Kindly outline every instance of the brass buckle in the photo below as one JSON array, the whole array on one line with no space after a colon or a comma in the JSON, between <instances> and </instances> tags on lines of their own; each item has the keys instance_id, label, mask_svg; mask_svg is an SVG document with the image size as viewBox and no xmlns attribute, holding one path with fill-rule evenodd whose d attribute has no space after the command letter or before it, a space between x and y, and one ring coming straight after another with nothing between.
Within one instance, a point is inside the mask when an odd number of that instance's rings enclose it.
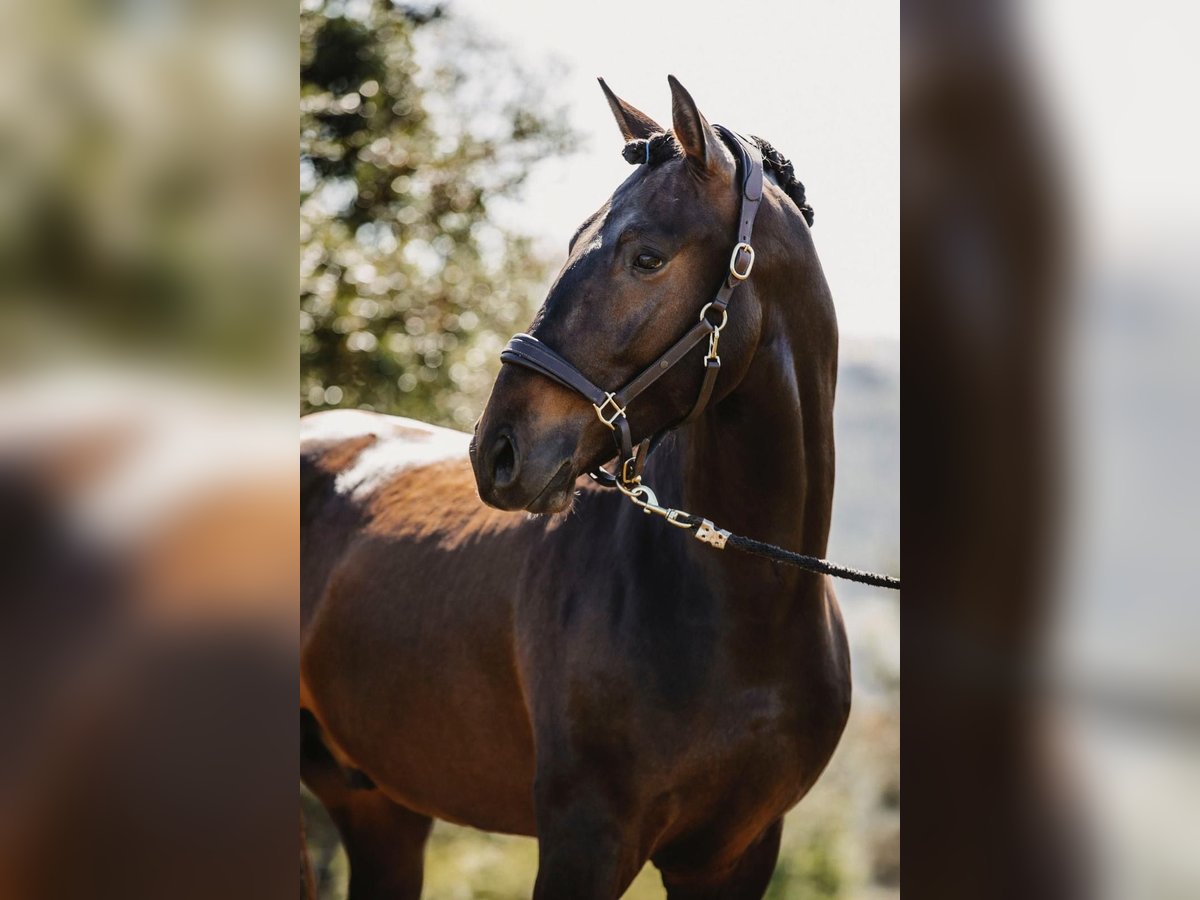
<instances>
[{"instance_id":1,"label":"brass buckle","mask_svg":"<svg viewBox=\"0 0 1200 900\"><path fill-rule=\"evenodd\" d=\"M631 473L631 471L636 470L637 459L636 455L625 460L622 464L620 470L621 475L620 480L627 485L640 483L640 476Z\"/></svg>"},{"instance_id":2,"label":"brass buckle","mask_svg":"<svg viewBox=\"0 0 1200 900\"><path fill-rule=\"evenodd\" d=\"M730 275L738 281L744 281L750 276L755 260L755 252L753 248L749 243L743 242L739 242L734 248L730 258L729 267ZM744 270L739 272L737 268L738 254L743 251L749 253L749 260Z\"/></svg>"},{"instance_id":3,"label":"brass buckle","mask_svg":"<svg viewBox=\"0 0 1200 900\"><path fill-rule=\"evenodd\" d=\"M606 392L606 396L604 402L600 404L593 404L596 413L601 422L611 429L615 430L615 421L620 418L626 415L626 409L620 406L616 401L613 393ZM615 410L610 417L606 417L605 410L610 403Z\"/></svg>"}]
</instances>

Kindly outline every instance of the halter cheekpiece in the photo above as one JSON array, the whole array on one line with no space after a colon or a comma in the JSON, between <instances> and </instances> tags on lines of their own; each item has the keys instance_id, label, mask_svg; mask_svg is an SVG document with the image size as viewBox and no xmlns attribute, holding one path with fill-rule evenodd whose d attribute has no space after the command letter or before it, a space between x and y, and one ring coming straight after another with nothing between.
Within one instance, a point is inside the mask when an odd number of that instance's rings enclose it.
<instances>
[{"instance_id":1,"label":"halter cheekpiece","mask_svg":"<svg viewBox=\"0 0 1200 900\"><path fill-rule=\"evenodd\" d=\"M595 385L570 362L535 337L525 334L515 335L501 353L501 362L519 365L537 372L582 395L592 404L599 420L613 432L618 453L616 474L599 467L589 475L603 485L620 487L627 493L639 485L642 470L650 450L666 432L644 440L635 449L627 414L629 404L683 359L690 351L707 338L708 348L703 360L704 378L693 408L678 424L689 423L702 412L711 397L722 361L717 353L720 335L728 320L728 307L734 291L752 272L756 256L751 241L754 222L762 199L764 174L762 153L755 143L720 125L716 129L738 158L741 201L737 234L729 259L728 270L713 298L700 309L698 322L657 359L624 386L615 391L607 391Z\"/></svg>"}]
</instances>

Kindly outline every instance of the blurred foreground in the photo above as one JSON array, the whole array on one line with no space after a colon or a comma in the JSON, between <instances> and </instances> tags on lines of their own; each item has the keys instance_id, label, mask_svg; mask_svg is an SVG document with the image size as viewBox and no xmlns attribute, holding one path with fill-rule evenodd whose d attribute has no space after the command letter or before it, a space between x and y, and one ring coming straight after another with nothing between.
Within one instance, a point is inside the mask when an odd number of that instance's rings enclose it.
<instances>
[{"instance_id":1,"label":"blurred foreground","mask_svg":"<svg viewBox=\"0 0 1200 900\"><path fill-rule=\"evenodd\" d=\"M296 607L298 508L295 471L294 12L224 5L51 2L0 10L0 525L0 894L3 898L292 898L296 892Z\"/></svg>"},{"instance_id":2,"label":"blurred foreground","mask_svg":"<svg viewBox=\"0 0 1200 900\"><path fill-rule=\"evenodd\" d=\"M1195 458L1200 377L1196 364L1200 184L1194 164L1200 140L1193 118L1179 116L1200 76L1197 59L1178 37L1195 27L1195 11L1181 3L1155 2L1132 12L1117 4L908 3L902 9L902 281L906 400L904 649L907 698L902 753L907 787L905 877L923 898L1183 898L1200 893L1195 844L1200 777L1195 728L1200 687L1191 640L1200 622L1186 567L1196 526Z\"/></svg>"}]
</instances>

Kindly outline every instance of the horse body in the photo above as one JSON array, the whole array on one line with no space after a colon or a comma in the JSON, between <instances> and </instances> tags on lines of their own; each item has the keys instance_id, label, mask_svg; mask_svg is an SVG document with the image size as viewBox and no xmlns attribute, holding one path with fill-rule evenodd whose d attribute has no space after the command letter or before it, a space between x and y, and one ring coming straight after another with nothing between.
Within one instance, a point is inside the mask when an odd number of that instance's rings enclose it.
<instances>
[{"instance_id":1,"label":"horse body","mask_svg":"<svg viewBox=\"0 0 1200 900\"><path fill-rule=\"evenodd\" d=\"M761 897L775 865L782 816L811 787L833 753L849 712L849 655L839 611L827 578L712 549L629 504L620 494L575 479L606 454L603 428L578 397L528 371L505 367L473 439L422 424L358 411L325 412L305 419L302 452L303 645L301 702L307 718L302 774L338 824L351 862L351 897L417 897L420 891L421 852L431 818L538 837L541 854L535 897L617 898L648 859L660 867L670 897ZM806 227L791 201L773 187L764 200L760 266L726 334L728 376L704 415L666 440L643 473L665 503L705 514L730 529L823 555L828 532L833 478L832 409L837 337L831 303ZM565 322L579 324L586 311L555 317L555 296L579 296L611 228L628 228L629 212L615 197L580 233L589 246L567 265L540 318L542 332L566 347ZM680 373L655 387L636 427L648 431L672 416L699 373ZM661 337L642 320L620 328L624 353L642 360ZM560 515L513 515L480 504L481 495L494 506L555 511ZM614 106L623 129L638 127L634 109ZM649 187L649 195L678 208L678 196ZM674 329L669 307L659 303L661 328Z\"/></svg>"},{"instance_id":2,"label":"horse body","mask_svg":"<svg viewBox=\"0 0 1200 900\"><path fill-rule=\"evenodd\" d=\"M478 504L467 457L386 472L405 452L408 426L388 417L350 413L363 432L328 443L319 420L339 411L306 419L305 462L325 496L305 509L305 559L322 565L305 571L303 692L329 746L346 769L363 771L392 802L427 816L498 831L536 836L535 775L566 800L588 785L636 838L640 860L703 843L703 855L733 858L807 791L832 751L848 696L843 682L844 641L826 582L791 600L776 587L743 580L733 591L715 589L703 556L716 552L638 512L617 494L586 486L569 517L522 518L498 513ZM374 490L353 498L355 479L338 478L370 466L384 470ZM633 547L631 558L614 566L613 547ZM335 553L311 552L313 534ZM656 457L652 472L665 468L666 456Z\"/></svg>"}]
</instances>

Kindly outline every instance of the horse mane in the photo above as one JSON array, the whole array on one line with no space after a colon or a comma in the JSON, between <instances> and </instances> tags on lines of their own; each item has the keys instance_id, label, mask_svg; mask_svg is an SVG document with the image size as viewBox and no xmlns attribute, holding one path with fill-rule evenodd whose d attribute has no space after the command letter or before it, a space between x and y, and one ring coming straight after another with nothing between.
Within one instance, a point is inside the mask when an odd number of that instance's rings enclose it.
<instances>
[{"instance_id":1,"label":"horse mane","mask_svg":"<svg viewBox=\"0 0 1200 900\"><path fill-rule=\"evenodd\" d=\"M793 163L765 139L754 135L749 136L762 152L764 168L772 172L779 187L796 205L809 226L813 226L815 215L813 207L807 202L805 185L796 178ZM623 158L632 165L656 165L682 155L682 149L671 133L659 132L647 138L628 141L622 151Z\"/></svg>"},{"instance_id":2,"label":"horse mane","mask_svg":"<svg viewBox=\"0 0 1200 900\"><path fill-rule=\"evenodd\" d=\"M815 215L813 207L806 201L806 192L804 184L796 178L792 162L766 140L754 135L750 136L762 153L765 168L773 172L778 185L797 206L809 226L813 226Z\"/></svg>"}]
</instances>

